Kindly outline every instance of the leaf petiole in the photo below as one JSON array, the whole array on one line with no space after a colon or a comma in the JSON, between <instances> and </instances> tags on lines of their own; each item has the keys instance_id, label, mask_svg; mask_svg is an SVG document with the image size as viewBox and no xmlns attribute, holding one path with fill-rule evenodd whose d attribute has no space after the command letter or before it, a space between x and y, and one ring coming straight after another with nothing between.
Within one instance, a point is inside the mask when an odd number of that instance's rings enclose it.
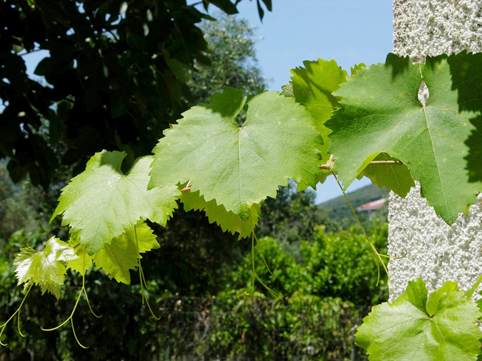
<instances>
[{"instance_id":1,"label":"leaf petiole","mask_svg":"<svg viewBox=\"0 0 482 361\"><path fill-rule=\"evenodd\" d=\"M261 284L266 289L276 298L281 298L281 296L279 295L262 281L257 274L255 268L255 254L254 250L255 242L259 243L256 237L254 231L252 234L252 286L251 295L254 295L255 287L254 289L255 283L256 278ZM272 276L274 276L269 267L260 248L258 246L258 251L259 251L264 261L264 263L266 267ZM250 295L250 293L245 292L245 294Z\"/></svg>"},{"instance_id":2,"label":"leaf petiole","mask_svg":"<svg viewBox=\"0 0 482 361\"><path fill-rule=\"evenodd\" d=\"M56 330L60 328L70 321L74 337L80 347L86 349L89 348L80 343L76 334L73 321L73 317L74 315L82 295L84 294L91 313L96 317L101 319L102 315L99 316L94 313L90 304L85 287L85 245L83 245L83 262L82 283L82 287L80 291L73 309L69 317L63 322L59 325L53 328L47 329L41 327L42 331L50 332Z\"/></svg>"},{"instance_id":3,"label":"leaf petiole","mask_svg":"<svg viewBox=\"0 0 482 361\"><path fill-rule=\"evenodd\" d=\"M482 274L481 274L473 286L467 291L466 291L465 295L467 298L471 298L481 283L482 281Z\"/></svg>"},{"instance_id":4,"label":"leaf petiole","mask_svg":"<svg viewBox=\"0 0 482 361\"><path fill-rule=\"evenodd\" d=\"M403 256L397 257L381 254L378 255L381 257L387 258L389 259L398 260L402 259L406 257L408 253L406 250L405 253Z\"/></svg>"},{"instance_id":5,"label":"leaf petiole","mask_svg":"<svg viewBox=\"0 0 482 361\"><path fill-rule=\"evenodd\" d=\"M401 162L396 160L385 160L383 161L372 161L367 165L370 166L400 166L405 165ZM319 169L327 170L331 171L333 164L332 162L328 162L328 163L318 166Z\"/></svg>"},{"instance_id":6,"label":"leaf petiole","mask_svg":"<svg viewBox=\"0 0 482 361\"><path fill-rule=\"evenodd\" d=\"M139 245L136 226L134 226L134 231L136 242L139 271L139 277L141 289L142 303L142 304L146 303L149 310L152 316L156 321L160 321L160 317L157 317L154 313L147 298L145 294L144 287L148 290L147 282L146 282L144 274L141 263L141 258L139 250Z\"/></svg>"},{"instance_id":7,"label":"leaf petiole","mask_svg":"<svg viewBox=\"0 0 482 361\"><path fill-rule=\"evenodd\" d=\"M82 294L84 291L83 286L82 289L80 291L73 309L69 317L63 322L59 325L53 328L47 329L41 327L41 330L44 331L48 332L56 330L60 328L65 325L65 324L71 320L75 312Z\"/></svg>"},{"instance_id":8,"label":"leaf petiole","mask_svg":"<svg viewBox=\"0 0 482 361\"><path fill-rule=\"evenodd\" d=\"M381 263L388 277L390 289L393 293L393 286L386 266L382 259L382 255L383 257L391 258L391 256L383 255L378 252L373 244L370 240L369 237L360 221L351 203L339 181L335 173L333 171L332 173L345 198L351 210L367 241L374 254L377 267L378 274L377 281L377 286L379 285L381 277L380 264ZM404 255L402 258L406 256Z\"/></svg>"},{"instance_id":9,"label":"leaf petiole","mask_svg":"<svg viewBox=\"0 0 482 361\"><path fill-rule=\"evenodd\" d=\"M18 311L17 318L17 325L18 331L20 335L20 336L25 338L26 336L21 332L20 323L20 310L21 312L20 308Z\"/></svg>"},{"instance_id":10,"label":"leaf petiole","mask_svg":"<svg viewBox=\"0 0 482 361\"><path fill-rule=\"evenodd\" d=\"M101 315L97 315L93 310L90 303L87 292L85 286L85 271L86 273L85 266L85 244L83 247L83 267L82 284L82 288L86 301L91 312L93 316L97 318L101 318L103 316ZM75 336L75 331L74 334Z\"/></svg>"},{"instance_id":11,"label":"leaf petiole","mask_svg":"<svg viewBox=\"0 0 482 361\"><path fill-rule=\"evenodd\" d=\"M10 317L4 324L0 325L0 345L3 346L7 346L7 344L6 343L2 343L1 338L6 327L11 320L18 314L18 318L17 322L18 330L21 336L24 337L26 336L22 334L22 333L20 329L20 311L31 289L33 285L32 281L29 286L28 284L27 286L27 290L25 295L21 303L18 308Z\"/></svg>"},{"instance_id":12,"label":"leaf petiole","mask_svg":"<svg viewBox=\"0 0 482 361\"><path fill-rule=\"evenodd\" d=\"M77 342L79 346L85 349L88 349L89 347L82 345L78 339L76 334L74 325L73 320L73 318L71 318L70 321L71 321L71 325L74 337Z\"/></svg>"},{"instance_id":13,"label":"leaf petiole","mask_svg":"<svg viewBox=\"0 0 482 361\"><path fill-rule=\"evenodd\" d=\"M259 253L260 253L266 267L270 274L274 277L274 275L270 269L267 263L263 253L262 252L260 247L259 246L259 242L254 232L253 231L253 235L256 242L257 245L258 243L258 247L257 249Z\"/></svg>"}]
</instances>

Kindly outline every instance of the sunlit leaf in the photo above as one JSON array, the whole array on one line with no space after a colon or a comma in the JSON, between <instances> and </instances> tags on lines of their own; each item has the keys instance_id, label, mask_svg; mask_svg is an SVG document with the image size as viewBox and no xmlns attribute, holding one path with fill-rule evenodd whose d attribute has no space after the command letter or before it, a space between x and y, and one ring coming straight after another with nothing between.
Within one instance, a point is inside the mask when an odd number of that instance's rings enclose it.
<instances>
[{"instance_id":1,"label":"sunlit leaf","mask_svg":"<svg viewBox=\"0 0 482 361\"><path fill-rule=\"evenodd\" d=\"M382 153L387 153L406 164L413 178L420 182L422 195L435 210L450 225L460 212L466 212L471 204L475 204L476 196L482 189L482 179L476 175L482 168L482 158L470 148L482 144L481 120L482 104L482 89L479 85L482 72L482 54L461 54L449 56L427 57L426 64L413 64L408 57L402 59L390 53L385 64L378 64L358 71L333 94L343 98L342 106L325 125L332 130L330 150L335 156L334 168L346 189L368 163ZM431 95L424 106L417 97L423 79Z\"/></svg>"},{"instance_id":2,"label":"sunlit leaf","mask_svg":"<svg viewBox=\"0 0 482 361\"><path fill-rule=\"evenodd\" d=\"M16 256L14 264L16 267L15 271L18 281L18 285L31 282L41 287L43 295L47 291L51 293L58 298L60 297L59 285L63 284L66 271L65 263L78 257L72 248L66 243L52 236L48 241L45 247L42 251L36 251L30 247L22 248L20 253Z\"/></svg>"},{"instance_id":3,"label":"sunlit leaf","mask_svg":"<svg viewBox=\"0 0 482 361\"><path fill-rule=\"evenodd\" d=\"M406 292L399 297L393 304L385 303L374 307L372 311L363 321L356 334L356 344L367 351L370 361L450 361L454 360L461 361L476 360L479 351L479 340L482 334L476 322L480 315L477 305L471 298L466 297L464 292L459 290L456 283L448 281L439 289L431 294L427 301L427 290L424 282L419 279L409 283Z\"/></svg>"},{"instance_id":4,"label":"sunlit leaf","mask_svg":"<svg viewBox=\"0 0 482 361\"><path fill-rule=\"evenodd\" d=\"M241 219L248 220L250 216L249 211L253 204L259 203L268 196L275 197L278 186L287 184L289 178L311 185L316 185L322 140L311 123L313 119L308 112L291 98L282 96L277 92L267 92L259 94L247 101L243 96L241 90L227 88L223 93L212 96L210 103L196 106L184 113L178 124L169 129L154 150L155 156L152 166L150 188L171 184L182 184L192 180L192 191L198 191L208 202L214 199L227 210L240 215ZM246 104L247 106L246 122L240 126L236 121L236 117Z\"/></svg>"},{"instance_id":5,"label":"sunlit leaf","mask_svg":"<svg viewBox=\"0 0 482 361\"><path fill-rule=\"evenodd\" d=\"M57 208L52 218L63 213L62 225L70 225L72 233L76 234L81 244L86 246L87 252L92 255L100 250L114 238L119 236L128 229L132 229L140 219L149 219L164 226L177 206L176 200L181 194L176 186L163 184L153 190L147 190L149 179L148 171L152 161L150 156L139 158L128 173L122 174L121 165L126 153L122 152L108 152L104 151L95 154L87 164L86 170L74 178L62 191Z\"/></svg>"},{"instance_id":6,"label":"sunlit leaf","mask_svg":"<svg viewBox=\"0 0 482 361\"><path fill-rule=\"evenodd\" d=\"M138 246L139 248L139 253L144 253L160 247L151 228L144 222L140 222L133 228L128 230L120 236L113 239L111 243L107 245L92 257L97 267L101 268L108 274L119 282L130 284L130 270L135 269L138 265Z\"/></svg>"}]
</instances>

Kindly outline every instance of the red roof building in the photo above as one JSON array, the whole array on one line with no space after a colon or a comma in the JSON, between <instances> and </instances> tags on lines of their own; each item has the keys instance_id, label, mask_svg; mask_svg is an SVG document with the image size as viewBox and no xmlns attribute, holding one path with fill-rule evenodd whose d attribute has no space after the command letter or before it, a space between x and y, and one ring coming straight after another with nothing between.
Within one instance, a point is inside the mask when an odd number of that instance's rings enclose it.
<instances>
[{"instance_id":1,"label":"red roof building","mask_svg":"<svg viewBox=\"0 0 482 361\"><path fill-rule=\"evenodd\" d=\"M388 198L382 198L362 205L358 207L357 206L357 211L372 211L378 209L382 207L388 203Z\"/></svg>"}]
</instances>

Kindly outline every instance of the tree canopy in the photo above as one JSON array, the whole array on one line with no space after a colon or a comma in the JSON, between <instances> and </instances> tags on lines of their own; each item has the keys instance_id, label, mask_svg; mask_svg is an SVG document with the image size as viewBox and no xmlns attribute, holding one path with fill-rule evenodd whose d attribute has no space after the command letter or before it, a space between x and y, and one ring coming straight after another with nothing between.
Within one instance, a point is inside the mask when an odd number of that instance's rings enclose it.
<instances>
[{"instance_id":1,"label":"tree canopy","mask_svg":"<svg viewBox=\"0 0 482 361\"><path fill-rule=\"evenodd\" d=\"M239 1L206 0L189 6L186 0L155 1L151 0L135 0L127 2L120 0L88 0L81 2L54 0L1 0L0 5L1 38L0 53L0 97L4 108L0 115L0 158L9 158L8 169L13 181L19 181L29 174L33 184L48 188L54 173L66 168L75 174L83 169L88 158L101 149L127 151L126 168L130 167L134 158L149 153L166 128L186 109L193 95L186 83L195 65L210 65L213 55L198 25L204 20L215 21L207 12L211 4L228 14L236 14ZM41 82L32 79L28 76L23 55L45 49L49 54L37 66L34 73L46 80ZM261 18L265 15L262 4L257 0L258 11ZM272 8L271 0L262 0L268 11Z\"/></svg>"}]
</instances>

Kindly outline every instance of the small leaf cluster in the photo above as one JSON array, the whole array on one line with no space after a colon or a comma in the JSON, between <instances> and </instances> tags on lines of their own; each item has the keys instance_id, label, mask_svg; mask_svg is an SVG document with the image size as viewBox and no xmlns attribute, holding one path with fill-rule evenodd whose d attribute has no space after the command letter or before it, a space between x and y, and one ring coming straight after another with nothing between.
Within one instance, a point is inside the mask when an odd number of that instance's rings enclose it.
<instances>
[{"instance_id":1,"label":"small leaf cluster","mask_svg":"<svg viewBox=\"0 0 482 361\"><path fill-rule=\"evenodd\" d=\"M482 315L472 297L473 293L480 283L481 277L472 289L466 292L459 290L456 282L448 281L440 288L429 295L424 281L420 279L409 282L406 291L391 304L383 303L374 307L372 311L364 320L356 335L356 343L367 351L370 361L384 360L475 360L480 353L479 340L482 336L482 332L477 324Z\"/></svg>"},{"instance_id":2,"label":"small leaf cluster","mask_svg":"<svg viewBox=\"0 0 482 361\"><path fill-rule=\"evenodd\" d=\"M14 264L16 267L15 272L18 279L18 285L32 283L40 286L42 290L42 294L48 291L58 298L60 297L59 286L63 284L66 271L65 262L73 261L78 258L73 249L68 246L68 244L53 237L47 241L45 248L41 251L36 251L30 248L23 248L16 258Z\"/></svg>"}]
</instances>

